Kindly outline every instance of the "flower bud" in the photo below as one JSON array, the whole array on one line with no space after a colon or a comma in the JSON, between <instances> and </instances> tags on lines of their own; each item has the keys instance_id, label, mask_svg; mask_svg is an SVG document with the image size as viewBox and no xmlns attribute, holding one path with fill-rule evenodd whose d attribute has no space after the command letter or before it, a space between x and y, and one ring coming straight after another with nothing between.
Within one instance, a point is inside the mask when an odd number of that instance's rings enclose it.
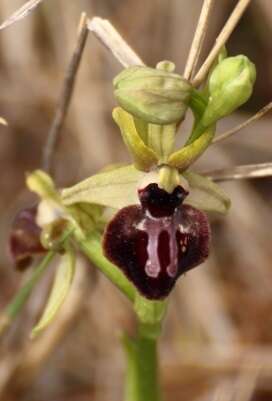
<instances>
[{"instance_id":1,"label":"flower bud","mask_svg":"<svg viewBox=\"0 0 272 401\"><path fill-rule=\"evenodd\" d=\"M239 55L235 57L229 57L225 59L216 66L210 77L209 84L209 99L208 104L201 121L202 125L206 127L214 123L221 118L230 114L248 100L252 93L253 87L256 77L256 70L254 64L245 56Z\"/></svg>"},{"instance_id":2,"label":"flower bud","mask_svg":"<svg viewBox=\"0 0 272 401\"><path fill-rule=\"evenodd\" d=\"M113 81L115 97L122 108L133 115L149 123L162 125L171 124L179 121L184 117L191 94L191 85L179 75L172 72L140 66L134 66L122 71Z\"/></svg>"}]
</instances>

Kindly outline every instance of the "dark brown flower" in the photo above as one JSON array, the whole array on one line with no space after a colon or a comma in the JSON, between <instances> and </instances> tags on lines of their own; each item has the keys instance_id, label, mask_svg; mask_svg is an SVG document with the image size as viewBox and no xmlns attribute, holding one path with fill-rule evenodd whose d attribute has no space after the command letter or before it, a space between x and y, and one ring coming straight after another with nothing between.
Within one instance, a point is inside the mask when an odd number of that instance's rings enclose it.
<instances>
[{"instance_id":1,"label":"dark brown flower","mask_svg":"<svg viewBox=\"0 0 272 401\"><path fill-rule=\"evenodd\" d=\"M157 184L150 184L145 188L139 191L139 198L142 206L134 205L121 209L107 226L104 237L104 252L107 258L120 268L128 278L147 299L159 299L167 296L173 287L178 277L182 274L203 262L208 257L210 240L210 229L207 217L204 213L188 205L181 205L188 193L180 186L176 187L174 191L170 194L159 188Z\"/></svg>"}]
</instances>

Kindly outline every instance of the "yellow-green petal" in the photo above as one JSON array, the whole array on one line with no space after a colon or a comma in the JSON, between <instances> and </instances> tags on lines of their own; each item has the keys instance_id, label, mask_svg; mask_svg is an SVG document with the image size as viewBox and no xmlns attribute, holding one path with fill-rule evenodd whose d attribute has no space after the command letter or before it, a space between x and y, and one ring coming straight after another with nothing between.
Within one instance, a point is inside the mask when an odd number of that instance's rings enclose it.
<instances>
[{"instance_id":1,"label":"yellow-green petal","mask_svg":"<svg viewBox=\"0 0 272 401\"><path fill-rule=\"evenodd\" d=\"M210 144L214 136L215 129L213 125L212 127L207 128L207 129L200 137L190 144L171 154L168 159L167 164L172 167L175 167L181 171L185 170L200 157Z\"/></svg>"},{"instance_id":2,"label":"yellow-green petal","mask_svg":"<svg viewBox=\"0 0 272 401\"><path fill-rule=\"evenodd\" d=\"M153 165L157 164L158 158L153 150L146 145L137 131L133 117L123 109L118 107L113 110L112 116L114 120L119 127L124 141L130 152L134 160L135 167L143 171L149 171Z\"/></svg>"}]
</instances>

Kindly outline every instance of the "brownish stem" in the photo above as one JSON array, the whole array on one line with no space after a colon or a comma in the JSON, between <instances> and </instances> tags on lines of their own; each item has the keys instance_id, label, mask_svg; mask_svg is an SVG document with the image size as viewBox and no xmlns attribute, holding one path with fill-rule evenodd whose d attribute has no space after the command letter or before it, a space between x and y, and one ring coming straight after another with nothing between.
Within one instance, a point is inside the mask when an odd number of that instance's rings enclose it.
<instances>
[{"instance_id":1,"label":"brownish stem","mask_svg":"<svg viewBox=\"0 0 272 401\"><path fill-rule=\"evenodd\" d=\"M56 110L55 116L52 123L43 152L42 168L50 174L53 172L53 160L59 139L61 133L71 100L80 63L85 46L88 34L87 22L87 18L84 12L81 17L78 36L73 54L70 62L68 66L58 104Z\"/></svg>"},{"instance_id":2,"label":"brownish stem","mask_svg":"<svg viewBox=\"0 0 272 401\"><path fill-rule=\"evenodd\" d=\"M230 137L241 130L245 128L249 125L258 120L261 118L272 109L272 102L268 104L260 110L254 115L244 122L224 133L219 135L218 136L214 138L212 143L217 143L222 141Z\"/></svg>"},{"instance_id":3,"label":"brownish stem","mask_svg":"<svg viewBox=\"0 0 272 401\"><path fill-rule=\"evenodd\" d=\"M192 81L193 85L197 87L203 82L218 54L229 38L249 4L251 0L240 0L233 11L222 30L216 40L214 46L210 52L207 58L201 67L197 74Z\"/></svg>"}]
</instances>

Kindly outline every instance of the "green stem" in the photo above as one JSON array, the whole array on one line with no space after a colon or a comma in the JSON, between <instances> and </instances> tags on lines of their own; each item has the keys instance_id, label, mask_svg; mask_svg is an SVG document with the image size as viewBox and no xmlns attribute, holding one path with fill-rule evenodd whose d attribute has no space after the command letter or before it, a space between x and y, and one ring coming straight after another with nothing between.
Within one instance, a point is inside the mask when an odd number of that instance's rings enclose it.
<instances>
[{"instance_id":1,"label":"green stem","mask_svg":"<svg viewBox=\"0 0 272 401\"><path fill-rule=\"evenodd\" d=\"M119 269L104 257L101 242L101 235L97 232L93 232L84 240L77 240L81 249L85 254L130 300L134 302L135 311L140 322L137 337L133 339L126 336L123 342L127 357L128 366L127 367L126 396L125 401L161 401L158 376L157 339L160 333L161 322L166 310L167 304L165 301L149 301L142 297L136 292L135 288L127 279Z\"/></svg>"},{"instance_id":2,"label":"green stem","mask_svg":"<svg viewBox=\"0 0 272 401\"><path fill-rule=\"evenodd\" d=\"M84 254L89 258L91 262L95 264L100 271L121 290L121 291L125 296L132 301L134 301L135 295L135 288L118 268L106 259L103 254L103 250L101 244L101 235L97 232L92 232L87 239L81 240L77 240L80 247Z\"/></svg>"},{"instance_id":3,"label":"green stem","mask_svg":"<svg viewBox=\"0 0 272 401\"><path fill-rule=\"evenodd\" d=\"M142 326L140 326L139 332L137 338L132 339L127 336L125 337L123 342L126 353L127 359L126 383L125 394L125 401L161 401L161 396L158 373L157 338L151 337L144 334L145 330L141 330Z\"/></svg>"}]
</instances>

